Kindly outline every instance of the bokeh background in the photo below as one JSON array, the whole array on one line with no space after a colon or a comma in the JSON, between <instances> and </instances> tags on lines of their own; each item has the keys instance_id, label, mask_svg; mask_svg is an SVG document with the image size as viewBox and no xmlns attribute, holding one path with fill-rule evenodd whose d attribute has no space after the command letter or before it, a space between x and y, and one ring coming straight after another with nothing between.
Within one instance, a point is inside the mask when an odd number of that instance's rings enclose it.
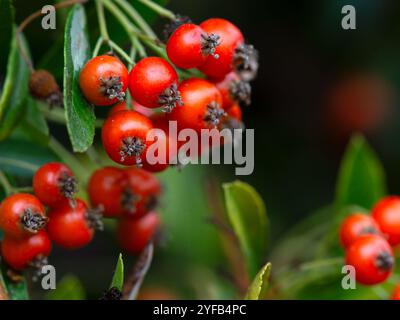
<instances>
[{"instance_id":1,"label":"bokeh background","mask_svg":"<svg viewBox=\"0 0 400 320\"><path fill-rule=\"evenodd\" d=\"M400 2L393 0L326 0L283 1L233 0L171 0L167 6L175 12L190 16L196 23L211 17L223 17L235 23L260 52L260 64L259 77L253 83L252 106L243 109L246 127L255 129L255 172L250 176L235 177L233 166L191 166L179 173L172 169L159 177L165 182L166 193L160 210L164 220L164 232L151 269L144 286L143 297L208 298L228 298L233 296L233 288L228 273L229 269L216 226L209 222L211 212L221 209L219 184L239 178L252 184L262 196L266 204L272 227L270 248L274 246L285 231L314 210L332 201L340 159L350 135L355 132L363 132L382 160L385 168L390 192L400 193L400 149L398 136L400 131L399 91L400 87L400 24L399 20ZM59 279L68 274L76 274L85 289L87 298L97 298L108 285L119 252L112 233L107 231L97 235L95 240L87 249L71 252L56 249L51 260L57 269ZM62 84L62 24L66 10L60 12L57 31L42 31L39 21L33 23L26 32L35 63L52 71ZM354 5L357 13L357 30L343 30L341 26L341 8L348 4ZM16 0L17 22L50 1L28 1ZM52 124L52 133L67 145L66 129ZM97 22L94 14L89 14L92 35L91 40L96 41ZM155 19L155 28L160 32L165 20ZM53 156L38 148L39 155L50 160ZM126 256L127 271L134 262L134 257ZM124 35L115 30L116 40L124 42ZM30 179L22 173L20 179Z\"/></svg>"}]
</instances>

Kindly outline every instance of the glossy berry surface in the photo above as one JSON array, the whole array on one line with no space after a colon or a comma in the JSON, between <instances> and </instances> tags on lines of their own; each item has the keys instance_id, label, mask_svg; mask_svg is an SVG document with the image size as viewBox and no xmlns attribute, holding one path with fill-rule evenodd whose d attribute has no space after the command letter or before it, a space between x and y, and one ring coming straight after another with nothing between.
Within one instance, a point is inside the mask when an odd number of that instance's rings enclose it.
<instances>
[{"instance_id":1,"label":"glossy berry surface","mask_svg":"<svg viewBox=\"0 0 400 320\"><path fill-rule=\"evenodd\" d=\"M225 113L221 106L222 106L222 97L215 85L205 80L196 78L192 78L182 82L179 87L184 105L183 107L174 109L169 116L169 120L177 121L178 129L190 128L200 132L201 129L211 129L216 127L219 123L220 119Z\"/></svg>"},{"instance_id":2,"label":"glossy berry surface","mask_svg":"<svg viewBox=\"0 0 400 320\"><path fill-rule=\"evenodd\" d=\"M394 259L392 249L388 242L380 236L374 235L364 235L359 238L351 245L346 254L346 265L352 265L355 269L357 282L366 285L372 285L384 282L388 278L392 271L394 263Z\"/></svg>"},{"instance_id":3,"label":"glossy berry surface","mask_svg":"<svg viewBox=\"0 0 400 320\"><path fill-rule=\"evenodd\" d=\"M191 24L184 24L177 28L168 40L166 49L169 58L174 65L180 68L186 69L195 68L206 62L208 56L213 56L216 60L218 57L215 53L215 51L220 42L219 36L212 34L207 34L199 25Z\"/></svg>"},{"instance_id":4,"label":"glossy berry surface","mask_svg":"<svg viewBox=\"0 0 400 320\"><path fill-rule=\"evenodd\" d=\"M244 38L240 30L235 25L224 19L216 18L212 18L201 23L200 26L206 33L218 35L221 43L216 47L215 54L219 57L216 59L212 56L208 56L205 62L198 69L207 75L207 76L215 78L222 78L227 74L233 70L233 62L236 48L244 42Z\"/></svg>"},{"instance_id":5,"label":"glossy berry surface","mask_svg":"<svg viewBox=\"0 0 400 320\"><path fill-rule=\"evenodd\" d=\"M129 76L128 71L123 63L118 58L107 55L102 55L89 60L82 69L80 74L79 83L81 90L86 99L91 103L98 106L108 106L116 103L125 99L125 92L127 88L129 80Z\"/></svg>"},{"instance_id":6,"label":"glossy berry surface","mask_svg":"<svg viewBox=\"0 0 400 320\"><path fill-rule=\"evenodd\" d=\"M160 219L158 215L154 212L150 212L139 219L135 219L127 218L120 220L117 230L117 236L119 243L123 249L128 252L136 254L140 253L151 240L156 232L160 224Z\"/></svg>"},{"instance_id":7,"label":"glossy berry surface","mask_svg":"<svg viewBox=\"0 0 400 320\"><path fill-rule=\"evenodd\" d=\"M375 220L378 224L381 230L388 238L389 243L393 246L400 244L400 197L396 196L389 196L379 201L375 206L372 211L372 215Z\"/></svg>"},{"instance_id":8,"label":"glossy berry surface","mask_svg":"<svg viewBox=\"0 0 400 320\"><path fill-rule=\"evenodd\" d=\"M350 247L360 236L367 234L379 234L380 232L378 225L372 217L361 213L356 213L347 217L343 222L340 229L340 241L343 247L346 248Z\"/></svg>"},{"instance_id":9,"label":"glossy berry surface","mask_svg":"<svg viewBox=\"0 0 400 320\"><path fill-rule=\"evenodd\" d=\"M18 239L8 235L5 236L1 243L1 248L2 256L9 266L16 270L22 270L30 265L34 266L49 255L51 251L51 242L47 234L43 229L37 233L29 237L27 237Z\"/></svg>"},{"instance_id":10,"label":"glossy berry surface","mask_svg":"<svg viewBox=\"0 0 400 320\"><path fill-rule=\"evenodd\" d=\"M113 167L105 167L95 171L92 175L89 181L88 191L92 206L95 207L100 207L104 209L103 213L104 217L117 217L122 214L121 199L123 191L127 186L127 178L123 170Z\"/></svg>"},{"instance_id":11,"label":"glossy berry surface","mask_svg":"<svg viewBox=\"0 0 400 320\"><path fill-rule=\"evenodd\" d=\"M2 202L0 206L0 229L6 234L15 238L20 238L37 233L40 230L45 227L47 220L45 213L45 209L41 202L34 195L22 193L18 193L7 197Z\"/></svg>"},{"instance_id":12,"label":"glossy berry surface","mask_svg":"<svg viewBox=\"0 0 400 320\"><path fill-rule=\"evenodd\" d=\"M50 239L56 244L63 248L72 249L80 248L88 244L92 240L96 228L100 227L99 222L99 215L94 211L90 211L83 200L77 199L74 208L67 203L57 209L51 210L49 214L50 218L48 225L48 231Z\"/></svg>"},{"instance_id":13,"label":"glossy berry surface","mask_svg":"<svg viewBox=\"0 0 400 320\"><path fill-rule=\"evenodd\" d=\"M164 59L156 57L149 57L143 59L136 64L131 71L129 77L129 89L133 99L145 107L150 108L164 108L164 110L169 111L180 105L180 95L178 91L178 76L174 68Z\"/></svg>"},{"instance_id":14,"label":"glossy berry surface","mask_svg":"<svg viewBox=\"0 0 400 320\"><path fill-rule=\"evenodd\" d=\"M128 110L114 113L107 118L102 129L102 137L103 147L111 159L117 163L128 166L135 164L139 166L142 162L142 158L149 143L146 139L147 134L152 128L152 123L148 118L135 111Z\"/></svg>"},{"instance_id":15,"label":"glossy berry surface","mask_svg":"<svg viewBox=\"0 0 400 320\"><path fill-rule=\"evenodd\" d=\"M36 172L33 178L33 186L35 194L44 205L51 207L57 206L68 200L72 200L77 189L77 183L72 171L64 164L56 162L51 162L40 167Z\"/></svg>"}]
</instances>

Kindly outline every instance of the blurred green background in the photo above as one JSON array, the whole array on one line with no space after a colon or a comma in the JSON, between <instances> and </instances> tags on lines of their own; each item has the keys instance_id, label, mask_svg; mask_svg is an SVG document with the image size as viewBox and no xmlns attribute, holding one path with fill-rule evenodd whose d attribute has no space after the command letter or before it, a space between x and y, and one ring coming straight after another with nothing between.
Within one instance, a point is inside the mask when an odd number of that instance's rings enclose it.
<instances>
[{"instance_id":1,"label":"blurred green background","mask_svg":"<svg viewBox=\"0 0 400 320\"><path fill-rule=\"evenodd\" d=\"M255 129L255 170L253 175L238 177L256 187L265 201L272 225L270 249L274 247L283 233L315 209L332 202L339 162L351 133L363 132L379 155L386 170L389 189L392 193L400 193L400 148L398 142L398 133L400 129L399 93L400 81L400 44L398 37L400 30L400 2L393 0L360 0L356 1L328 0L281 1L233 0L172 0L167 6L175 12L190 16L196 23L211 17L223 17L235 23L260 52L260 65L259 76L253 84L252 105L243 110L246 127ZM165 224L161 245L156 251L155 259L145 283L145 296L166 295L179 298L231 298L234 292L227 272L228 268L216 227L207 220L218 204L210 203L210 194L222 191L217 187L223 182L234 180L234 168L229 166L191 166L180 172L172 169L160 176L167 188L161 211ZM119 252L112 233L107 231L97 235L94 241L88 248L71 252L56 249L50 259L56 267L59 280L64 274L73 273L77 275L86 289L88 298L96 298L108 285ZM61 10L58 18L56 31L45 31L40 28L40 20L33 22L25 32L36 67L42 67L52 71L62 84L63 61L62 46L63 20L67 11ZM341 8L348 4L354 5L357 12L357 30L343 30L341 26ZM16 0L16 18L18 22L50 1L28 1ZM87 9L92 43L98 34L97 22L94 11ZM64 127L51 125L52 133L67 144L67 134ZM116 41L124 45L124 34L111 22L109 26ZM33 148L32 152L42 159L52 159L44 150ZM155 28L160 33L165 20L155 19ZM20 179L29 181L29 174L17 172ZM0 153L8 150L7 143L0 143ZM127 256L127 270L135 259ZM29 148L23 152L31 154Z\"/></svg>"}]
</instances>

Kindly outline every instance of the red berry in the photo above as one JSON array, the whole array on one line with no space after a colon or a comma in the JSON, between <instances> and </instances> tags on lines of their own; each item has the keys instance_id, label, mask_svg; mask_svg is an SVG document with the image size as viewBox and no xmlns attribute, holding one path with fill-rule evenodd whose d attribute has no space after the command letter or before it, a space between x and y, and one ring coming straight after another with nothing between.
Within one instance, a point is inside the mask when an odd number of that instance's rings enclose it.
<instances>
[{"instance_id":1,"label":"red berry","mask_svg":"<svg viewBox=\"0 0 400 320\"><path fill-rule=\"evenodd\" d=\"M123 63L118 58L107 55L101 55L103 56L98 56L88 61L82 69L80 75L79 84L83 94L90 103L100 106L108 106L120 101L124 100L129 78L128 71Z\"/></svg>"},{"instance_id":2,"label":"red berry","mask_svg":"<svg viewBox=\"0 0 400 320\"><path fill-rule=\"evenodd\" d=\"M127 186L127 177L122 169L112 167L105 167L95 171L91 177L89 182L88 191L92 206L95 207L99 207L103 208L103 213L104 217L117 217L122 214L121 199L123 191Z\"/></svg>"},{"instance_id":3,"label":"red berry","mask_svg":"<svg viewBox=\"0 0 400 320\"><path fill-rule=\"evenodd\" d=\"M397 285L392 294L391 299L392 300L400 300L400 285Z\"/></svg>"},{"instance_id":4,"label":"red berry","mask_svg":"<svg viewBox=\"0 0 400 320\"><path fill-rule=\"evenodd\" d=\"M233 70L233 65L236 48L244 42L244 38L240 30L234 25L228 21L223 19L214 18L205 21L199 25L207 34L214 34L219 36L220 43L216 48L215 53L218 57L218 59L212 56L208 56L205 63L200 66L199 69L208 76L216 78L221 78Z\"/></svg>"},{"instance_id":5,"label":"red berry","mask_svg":"<svg viewBox=\"0 0 400 320\"><path fill-rule=\"evenodd\" d=\"M74 249L82 247L88 244L93 238L95 229L102 229L101 219L100 221L101 215L95 210L90 210L82 200L77 199L74 208L67 203L58 208L51 210L49 214L50 218L48 225L48 232L51 240L61 247L69 249Z\"/></svg>"},{"instance_id":6,"label":"red berry","mask_svg":"<svg viewBox=\"0 0 400 320\"><path fill-rule=\"evenodd\" d=\"M378 224L381 230L388 238L388 242L393 246L400 244L400 197L396 196L389 196L379 201L375 206L372 211L372 215L375 220Z\"/></svg>"},{"instance_id":7,"label":"red berry","mask_svg":"<svg viewBox=\"0 0 400 320\"><path fill-rule=\"evenodd\" d=\"M122 164L127 166L135 164L140 165L145 151L149 143L146 138L147 134L152 128L152 123L148 118L134 111L127 110L114 113L107 118L102 129L102 141L105 150L111 159L117 163Z\"/></svg>"},{"instance_id":8,"label":"red berry","mask_svg":"<svg viewBox=\"0 0 400 320\"><path fill-rule=\"evenodd\" d=\"M361 236L367 234L379 234L380 232L379 227L373 218L364 214L360 213L354 213L346 218L343 222L341 226L340 233L340 239L341 243L344 248L348 248Z\"/></svg>"},{"instance_id":9,"label":"red berry","mask_svg":"<svg viewBox=\"0 0 400 320\"><path fill-rule=\"evenodd\" d=\"M222 80L214 81L216 86L222 94L223 102L222 106L224 110L228 110L236 104L240 104L249 105L251 102L251 87L249 83L240 79L240 77L234 72L229 72Z\"/></svg>"},{"instance_id":10,"label":"red berry","mask_svg":"<svg viewBox=\"0 0 400 320\"><path fill-rule=\"evenodd\" d=\"M136 254L141 252L145 247L151 240L158 228L160 224L160 220L158 215L154 212L151 212L138 219L127 218L121 219L118 225L117 233L117 237L120 244L123 249L128 252Z\"/></svg>"},{"instance_id":11,"label":"red berry","mask_svg":"<svg viewBox=\"0 0 400 320\"><path fill-rule=\"evenodd\" d=\"M152 109L148 108L145 107L134 101L131 109L147 117L149 117L154 113ZM125 101L122 101L113 106L109 112L109 116L117 112L122 111L130 110L127 106Z\"/></svg>"},{"instance_id":12,"label":"red berry","mask_svg":"<svg viewBox=\"0 0 400 320\"><path fill-rule=\"evenodd\" d=\"M156 57L149 57L143 59L136 64L131 71L129 77L129 89L133 99L142 105L149 108L158 108L163 107L165 111L169 111L181 104L181 100L179 92L177 88L178 84L178 77L176 72L172 66L164 59Z\"/></svg>"},{"instance_id":13,"label":"red berry","mask_svg":"<svg viewBox=\"0 0 400 320\"><path fill-rule=\"evenodd\" d=\"M161 185L157 178L152 174L142 169L134 168L129 168L124 171L128 180L128 186L124 189L121 200L121 205L126 216L131 217L139 217L154 209L158 203L158 198L161 193Z\"/></svg>"},{"instance_id":14,"label":"red berry","mask_svg":"<svg viewBox=\"0 0 400 320\"><path fill-rule=\"evenodd\" d=\"M77 189L77 185L76 180L71 170L65 165L61 163L54 162L48 163L40 167L33 177L33 186L35 194L42 203L50 207L54 207L59 205L66 200L72 200Z\"/></svg>"},{"instance_id":15,"label":"red berry","mask_svg":"<svg viewBox=\"0 0 400 320\"><path fill-rule=\"evenodd\" d=\"M37 233L31 236L19 239L18 239L6 234L1 244L1 248L2 256L9 266L16 270L22 270L29 266L37 266L46 262L45 258L50 254L51 248L51 243L47 234L43 229Z\"/></svg>"},{"instance_id":16,"label":"red berry","mask_svg":"<svg viewBox=\"0 0 400 320\"><path fill-rule=\"evenodd\" d=\"M174 109L169 116L169 120L177 121L178 129L191 128L199 132L203 129L210 129L218 125L221 117L225 114L222 108L222 96L214 84L202 79L192 78L182 82L179 87L184 105L183 107Z\"/></svg>"},{"instance_id":17,"label":"red berry","mask_svg":"<svg viewBox=\"0 0 400 320\"><path fill-rule=\"evenodd\" d=\"M204 63L209 55L213 56L216 60L219 56L215 54L215 51L220 42L219 37L215 34L207 34L200 26L189 23L188 24L184 24L177 28L168 40L166 49L169 58L178 68L188 69L198 67Z\"/></svg>"},{"instance_id":18,"label":"red berry","mask_svg":"<svg viewBox=\"0 0 400 320\"><path fill-rule=\"evenodd\" d=\"M232 118L238 121L242 121L242 111L239 105L238 104L234 104L227 112L227 116Z\"/></svg>"},{"instance_id":19,"label":"red berry","mask_svg":"<svg viewBox=\"0 0 400 320\"><path fill-rule=\"evenodd\" d=\"M40 230L46 225L47 218L45 214L45 209L41 202L34 196L29 194L19 193L6 197L0 205L0 227L6 234L15 238L20 238L37 233Z\"/></svg>"},{"instance_id":20,"label":"red berry","mask_svg":"<svg viewBox=\"0 0 400 320\"><path fill-rule=\"evenodd\" d=\"M360 237L351 245L346 254L346 264L354 266L356 273L356 280L360 283L366 285L372 285L384 282L390 276L394 263L394 259L392 249L387 241L378 235L365 235Z\"/></svg>"}]
</instances>

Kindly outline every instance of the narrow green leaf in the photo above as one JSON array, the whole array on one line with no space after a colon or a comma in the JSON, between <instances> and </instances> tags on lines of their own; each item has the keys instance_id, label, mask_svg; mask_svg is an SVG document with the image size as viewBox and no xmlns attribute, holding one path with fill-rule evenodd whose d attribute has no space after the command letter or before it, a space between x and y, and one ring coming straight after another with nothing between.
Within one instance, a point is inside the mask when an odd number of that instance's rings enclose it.
<instances>
[{"instance_id":1,"label":"narrow green leaf","mask_svg":"<svg viewBox=\"0 0 400 320\"><path fill-rule=\"evenodd\" d=\"M268 263L264 265L264 266L258 273L251 284L246 295L245 299L248 300L258 300L262 298L262 294L265 293L267 287L269 283L269 280L271 268L271 263Z\"/></svg>"},{"instance_id":2,"label":"narrow green leaf","mask_svg":"<svg viewBox=\"0 0 400 320\"><path fill-rule=\"evenodd\" d=\"M118 260L117 263L112 280L110 287L110 288L115 287L122 291L123 286L124 282L124 265L122 257L122 254L119 254Z\"/></svg>"},{"instance_id":3,"label":"narrow green leaf","mask_svg":"<svg viewBox=\"0 0 400 320\"><path fill-rule=\"evenodd\" d=\"M86 295L85 290L79 278L72 274L68 274L63 277L57 284L56 290L51 290L46 296L46 300L86 300Z\"/></svg>"},{"instance_id":4,"label":"narrow green leaf","mask_svg":"<svg viewBox=\"0 0 400 320\"><path fill-rule=\"evenodd\" d=\"M228 216L234 231L238 238L240 245L245 257L249 275L252 279L258 271L263 262L266 253L268 238L268 233L269 223L267 218L266 209L262 199L255 189L248 184L240 181L234 181L236 182L224 184L223 188L225 196L225 202Z\"/></svg>"},{"instance_id":5,"label":"narrow green leaf","mask_svg":"<svg viewBox=\"0 0 400 320\"><path fill-rule=\"evenodd\" d=\"M43 146L47 146L49 139L49 129L46 121L43 115L39 110L38 105L40 102L29 97L28 96L27 103L27 109L25 115L21 121L14 131L15 134L19 134L24 137L29 141L35 142Z\"/></svg>"},{"instance_id":6,"label":"narrow green leaf","mask_svg":"<svg viewBox=\"0 0 400 320\"><path fill-rule=\"evenodd\" d=\"M24 110L26 106L26 100L28 93L29 69L18 48L17 41L15 34L15 27L14 29L14 33L7 65L7 72L3 88L0 99L0 141L6 139L10 134L19 120L23 115ZM23 47L26 53L28 50L25 41L21 41Z\"/></svg>"},{"instance_id":7,"label":"narrow green leaf","mask_svg":"<svg viewBox=\"0 0 400 320\"><path fill-rule=\"evenodd\" d=\"M71 10L68 16L65 29L64 54L64 103L66 115L68 132L74 152L83 152L87 150L93 142L95 131L95 117L93 108L88 104L82 95L79 86L79 74L81 69L90 57L90 51L87 33L86 18L84 7L78 3Z\"/></svg>"},{"instance_id":8,"label":"narrow green leaf","mask_svg":"<svg viewBox=\"0 0 400 320\"><path fill-rule=\"evenodd\" d=\"M14 12L11 0L0 0L0 38L2 45L0 48L0 74L4 74L6 70L7 60L9 54L13 30ZM0 93L1 91L1 84L0 86Z\"/></svg>"},{"instance_id":9,"label":"narrow green leaf","mask_svg":"<svg viewBox=\"0 0 400 320\"><path fill-rule=\"evenodd\" d=\"M338 210L349 205L357 205L369 209L382 197L384 196L386 192L384 171L382 166L374 151L369 146L362 136L356 135L351 140L348 146L341 164L337 185L335 205Z\"/></svg>"},{"instance_id":10,"label":"narrow green leaf","mask_svg":"<svg viewBox=\"0 0 400 320\"><path fill-rule=\"evenodd\" d=\"M6 275L5 277L5 281L10 300L29 300L29 296L27 287L27 283L25 278L18 282L12 282Z\"/></svg>"}]
</instances>

